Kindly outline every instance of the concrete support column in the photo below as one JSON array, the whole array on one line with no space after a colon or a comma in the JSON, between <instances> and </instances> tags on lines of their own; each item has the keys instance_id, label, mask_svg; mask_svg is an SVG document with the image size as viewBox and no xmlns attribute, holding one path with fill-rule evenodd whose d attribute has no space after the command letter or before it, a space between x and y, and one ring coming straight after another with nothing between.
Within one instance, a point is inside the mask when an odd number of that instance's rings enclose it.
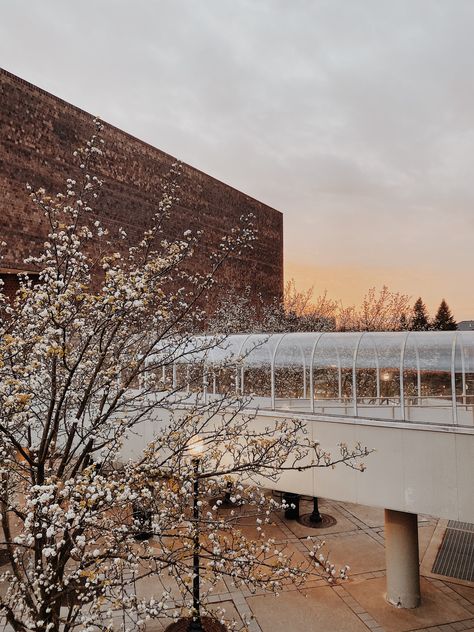
<instances>
[{"instance_id":1,"label":"concrete support column","mask_svg":"<svg viewBox=\"0 0 474 632\"><path fill-rule=\"evenodd\" d=\"M417 608L420 604L420 585L419 562L418 533L417 515L409 513L385 509L385 540L386 562L387 597L388 602L398 607L405 608Z\"/></svg>"}]
</instances>

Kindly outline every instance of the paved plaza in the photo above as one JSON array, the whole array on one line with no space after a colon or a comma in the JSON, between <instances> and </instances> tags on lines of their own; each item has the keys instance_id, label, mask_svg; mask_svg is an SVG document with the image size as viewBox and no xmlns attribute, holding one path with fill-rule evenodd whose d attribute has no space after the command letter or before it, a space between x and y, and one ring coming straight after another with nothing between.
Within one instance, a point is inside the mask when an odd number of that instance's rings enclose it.
<instances>
[{"instance_id":1,"label":"paved plaza","mask_svg":"<svg viewBox=\"0 0 474 632\"><path fill-rule=\"evenodd\" d=\"M385 602L384 512L380 509L320 499L319 507L322 513L332 515L338 522L327 529L309 529L294 521L285 519L281 513L275 515L273 524L266 527L265 534L286 545L286 550L294 554L296 560L308 554L307 535L319 535L326 543L326 549L331 561L337 564L347 564L351 567L350 578L336 587L330 587L322 580L308 581L303 590L289 589L282 591L279 597L263 593L251 594L247 591L233 589L227 581L219 584L210 600L213 608L225 608L227 618L242 623L243 618L253 617L249 627L252 632L290 632L297 631L352 632L409 632L413 631L436 632L474 631L474 583L434 575L431 571L448 522L420 516L419 523L422 605L414 610L399 609ZM149 577L137 586L139 595L151 597L160 594L164 584L157 586ZM250 538L257 535L255 524L244 518L241 528ZM156 621L147 623L146 632L161 632L166 626L165 622ZM300 509L302 514L311 512L312 504L302 500ZM174 593L173 586L167 586Z\"/></svg>"},{"instance_id":2,"label":"paved plaza","mask_svg":"<svg viewBox=\"0 0 474 632\"><path fill-rule=\"evenodd\" d=\"M321 580L309 582L303 590L284 590L278 598L264 593L255 594L233 589L223 583L211 599L215 606L225 608L227 616L241 622L243 617L254 616L249 629L253 632L289 632L301 630L332 632L405 632L422 630L426 632L451 632L464 630L474 632L474 584L433 575L431 571L447 522L419 516L419 536L421 571L422 606L413 610L399 609L385 602L384 510L346 503L320 500L320 511L336 518L338 524L323 530L308 529L295 521L286 520L282 515L276 515L274 525L266 529L266 534L287 545L297 558L308 553L307 536L318 534L325 540L331 561L351 566L350 579L333 589ZM161 623L155 622L147 625L147 632L157 632L165 627ZM301 504L301 513L309 513L313 506L304 500ZM244 527L250 537L254 526ZM146 591L154 591L149 582Z\"/></svg>"}]
</instances>

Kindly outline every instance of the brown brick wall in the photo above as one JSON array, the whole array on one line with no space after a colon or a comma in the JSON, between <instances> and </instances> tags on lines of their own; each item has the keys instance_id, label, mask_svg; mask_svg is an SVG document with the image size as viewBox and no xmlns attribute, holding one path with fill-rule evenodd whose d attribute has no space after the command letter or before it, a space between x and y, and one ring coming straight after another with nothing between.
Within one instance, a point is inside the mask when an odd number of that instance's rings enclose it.
<instances>
[{"instance_id":1,"label":"brown brick wall","mask_svg":"<svg viewBox=\"0 0 474 632\"><path fill-rule=\"evenodd\" d=\"M13 297L19 286L18 282L18 278L16 274L12 273L4 273L0 272L0 277L3 283L1 290L8 296Z\"/></svg>"},{"instance_id":2,"label":"brown brick wall","mask_svg":"<svg viewBox=\"0 0 474 632\"><path fill-rule=\"evenodd\" d=\"M63 191L65 179L76 176L78 170L72 152L89 138L93 130L91 115L23 80L0 69L0 238L8 244L7 256L0 264L3 270L21 270L29 268L23 262L24 258L37 251L47 234L46 220L30 201L26 189L27 182L34 188L44 187L49 194ZM206 255L225 232L237 224L241 215L252 211L256 216L259 238L254 249L241 258L232 260L222 272L223 281L238 291L249 285L267 301L281 294L283 281L283 242L281 213L188 165L183 165L180 181L180 202L173 212L167 229L170 239L190 228L202 228L205 232L204 247L200 248L196 264L199 269L206 269ZM133 237L137 237L147 226L160 198L163 180L175 158L110 125L104 124L105 155L100 161L98 171L104 182L98 205L103 222L113 230L121 226Z\"/></svg>"}]
</instances>

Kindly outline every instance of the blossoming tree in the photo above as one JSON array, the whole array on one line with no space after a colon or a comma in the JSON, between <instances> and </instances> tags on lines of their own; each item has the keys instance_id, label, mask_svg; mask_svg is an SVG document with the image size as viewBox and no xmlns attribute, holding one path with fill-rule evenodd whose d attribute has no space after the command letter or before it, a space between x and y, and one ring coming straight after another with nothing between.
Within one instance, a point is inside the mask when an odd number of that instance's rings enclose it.
<instances>
[{"instance_id":1,"label":"blossoming tree","mask_svg":"<svg viewBox=\"0 0 474 632\"><path fill-rule=\"evenodd\" d=\"M256 236L249 216L227 234L210 259L206 274L193 273L190 263L201 236L184 229L182 237L171 242L162 232L177 196L178 166L170 175L155 216L140 242L129 246L123 231L110 236L94 209L101 182L92 172L102 152L101 124L97 122L94 136L77 154L82 178L67 181L65 191L50 198L43 190L31 192L32 202L42 208L49 225L49 236L41 254L30 261L40 271L37 283L25 276L12 302L0 293L0 481L1 547L7 563L1 568L0 615L16 632L129 629L140 628L150 619L171 619L188 614L198 619L195 595L196 574L202 578L198 607L206 612L206 595L226 576L236 585L279 591L286 582L301 583L309 573L321 574L333 582L337 572L315 545L306 563L296 563L264 535L265 524L279 505L257 485L264 480L275 480L285 469L327 467L339 462L358 469L367 449L357 446L332 457L306 436L304 423L297 420L279 420L259 428L244 399L231 392L211 399L202 396L202 374L193 362L185 380L192 399L172 370L178 358L188 354L203 321L202 298L218 284L216 275L226 259L251 246ZM134 460L123 458L129 440L145 428L153 428L152 438ZM245 501L246 515L255 517L259 537L251 539L239 527L240 507ZM233 508L226 508L220 499L231 483ZM200 352L223 340L203 337ZM197 440L203 449L198 458L192 454ZM153 578L153 595L142 588Z\"/></svg>"}]
</instances>

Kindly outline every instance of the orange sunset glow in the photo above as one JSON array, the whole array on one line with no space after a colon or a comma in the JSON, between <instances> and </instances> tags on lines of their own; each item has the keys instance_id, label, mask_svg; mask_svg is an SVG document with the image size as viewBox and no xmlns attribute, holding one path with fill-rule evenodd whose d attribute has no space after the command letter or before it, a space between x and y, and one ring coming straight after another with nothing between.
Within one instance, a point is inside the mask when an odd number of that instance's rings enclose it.
<instances>
[{"instance_id":1,"label":"orange sunset glow","mask_svg":"<svg viewBox=\"0 0 474 632\"><path fill-rule=\"evenodd\" d=\"M474 319L474 308L471 294L466 291L466 287L460 283L454 283L447 272L437 274L428 268L413 270L406 268L393 269L385 268L377 269L359 266L320 266L302 265L287 259L285 266L285 280L294 279L297 289L302 291L313 287L315 297L327 290L329 298L340 300L345 305L359 305L363 297L369 288L375 286L378 290L385 284L393 291L410 295L412 304L421 295L431 315L435 313L442 298L446 299L458 321Z\"/></svg>"}]
</instances>

